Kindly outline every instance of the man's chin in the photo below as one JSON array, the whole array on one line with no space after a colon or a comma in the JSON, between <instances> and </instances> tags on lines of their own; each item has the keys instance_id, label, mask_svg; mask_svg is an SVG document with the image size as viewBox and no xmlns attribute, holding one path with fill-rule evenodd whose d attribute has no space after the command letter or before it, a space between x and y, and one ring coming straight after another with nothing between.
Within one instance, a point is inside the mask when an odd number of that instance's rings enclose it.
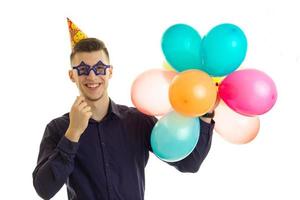
<instances>
[{"instance_id":1,"label":"man's chin","mask_svg":"<svg viewBox=\"0 0 300 200\"><path fill-rule=\"evenodd\" d=\"M96 97L91 97L87 95L85 95L85 97L87 100L95 102L96 101L100 100L103 96L103 95Z\"/></svg>"},{"instance_id":2,"label":"man's chin","mask_svg":"<svg viewBox=\"0 0 300 200\"><path fill-rule=\"evenodd\" d=\"M81 93L85 98L86 99L93 102L100 100L104 96L105 92L100 92L97 94L89 94L89 93L82 90L81 89Z\"/></svg>"}]
</instances>

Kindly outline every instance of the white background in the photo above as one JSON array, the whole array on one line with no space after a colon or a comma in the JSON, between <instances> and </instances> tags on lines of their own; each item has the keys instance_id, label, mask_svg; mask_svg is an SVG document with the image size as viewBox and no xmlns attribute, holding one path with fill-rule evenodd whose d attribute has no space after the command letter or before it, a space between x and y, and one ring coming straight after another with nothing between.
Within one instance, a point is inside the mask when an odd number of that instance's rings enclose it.
<instances>
[{"instance_id":1,"label":"white background","mask_svg":"<svg viewBox=\"0 0 300 200\"><path fill-rule=\"evenodd\" d=\"M213 26L226 22L236 24L244 30L248 40L247 56L241 67L259 69L269 74L277 85L278 93L277 103L271 111L260 117L261 121L260 133L254 141L245 145L233 145L223 140L218 134L214 134L211 151L197 174L183 174L159 160L152 154L146 169L146 200L170 199L174 200L191 199L203 199L207 200L218 199L242 200L265 199L300 199L300 170L299 91L298 87L300 52L299 6L294 1L241 1L235 0L219 1L214 0L198 1L118 1L107 0L103 1L55 1L11 0L5 2L1 0L0 11L0 66L1 118L0 127L0 199L39 199L32 185L32 172L36 164L39 145L46 123L68 111L77 93L76 87L68 79L70 45L66 17L70 17L82 30L92 37L97 37L105 41L111 55L111 62L114 66L114 74L109 86L109 94L114 101L121 104L132 105L130 99L130 88L133 80L140 73L151 68L161 68L164 59L160 46L161 37L166 28L176 23L186 23L196 28L203 37ZM67 199L65 186L53 199Z\"/></svg>"}]
</instances>

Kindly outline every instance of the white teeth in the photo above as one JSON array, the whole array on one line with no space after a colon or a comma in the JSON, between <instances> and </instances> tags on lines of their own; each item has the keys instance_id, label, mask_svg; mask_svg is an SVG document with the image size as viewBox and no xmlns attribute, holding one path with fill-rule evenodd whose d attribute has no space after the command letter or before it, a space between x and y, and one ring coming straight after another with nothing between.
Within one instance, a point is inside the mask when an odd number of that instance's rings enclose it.
<instances>
[{"instance_id":1,"label":"white teeth","mask_svg":"<svg viewBox=\"0 0 300 200\"><path fill-rule=\"evenodd\" d=\"M86 84L87 87L91 88L95 88L99 86L101 84L99 83L95 84Z\"/></svg>"}]
</instances>

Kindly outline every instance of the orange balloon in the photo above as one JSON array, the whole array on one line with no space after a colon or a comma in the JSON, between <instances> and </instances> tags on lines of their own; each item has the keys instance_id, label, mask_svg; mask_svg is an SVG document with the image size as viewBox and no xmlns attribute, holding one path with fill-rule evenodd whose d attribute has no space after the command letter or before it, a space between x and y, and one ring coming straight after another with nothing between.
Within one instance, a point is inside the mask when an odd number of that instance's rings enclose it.
<instances>
[{"instance_id":1,"label":"orange balloon","mask_svg":"<svg viewBox=\"0 0 300 200\"><path fill-rule=\"evenodd\" d=\"M215 110L215 118L214 116L215 125L214 130L220 135L227 141L236 144L244 144L249 142L253 140L257 135L259 131L260 125L260 121L258 117L250 117L242 115L238 113L237 113L230 108L221 100L219 104Z\"/></svg>"},{"instance_id":2,"label":"orange balloon","mask_svg":"<svg viewBox=\"0 0 300 200\"><path fill-rule=\"evenodd\" d=\"M208 112L214 105L216 100L217 94L217 88L215 84L209 75L202 71L193 69L191 70L187 70L182 72L175 77L172 81L169 88L169 96L170 102L174 110L183 115L188 116L195 117L200 116Z\"/></svg>"}]
</instances>

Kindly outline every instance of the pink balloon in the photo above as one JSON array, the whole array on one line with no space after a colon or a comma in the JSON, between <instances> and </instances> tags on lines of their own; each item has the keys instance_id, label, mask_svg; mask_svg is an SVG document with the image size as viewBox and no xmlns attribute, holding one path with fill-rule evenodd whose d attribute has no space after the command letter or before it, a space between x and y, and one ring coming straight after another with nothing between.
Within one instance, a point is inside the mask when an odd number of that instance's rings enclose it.
<instances>
[{"instance_id":1,"label":"pink balloon","mask_svg":"<svg viewBox=\"0 0 300 200\"><path fill-rule=\"evenodd\" d=\"M151 115L155 115L157 116L164 115L173 109L170 104L168 95L170 82L177 74L176 72L163 69L152 69L147 71L146 71L141 74L137 77L133 83L131 90L131 98L132 102L136 107L137 109L146 114Z\"/></svg>"},{"instance_id":2,"label":"pink balloon","mask_svg":"<svg viewBox=\"0 0 300 200\"><path fill-rule=\"evenodd\" d=\"M274 105L277 99L277 92L275 84L269 76L263 72L255 69L244 69L242 70L236 71L228 75L221 83L219 87L219 94L221 98L230 108L239 113L243 115L250 116L260 115L265 113L269 111Z\"/></svg>"},{"instance_id":3,"label":"pink balloon","mask_svg":"<svg viewBox=\"0 0 300 200\"><path fill-rule=\"evenodd\" d=\"M232 110L222 101L221 100L219 104L215 110L215 118L214 116L215 125L214 130L224 138L225 140L235 144L244 144L249 142L253 140L257 135L259 131L260 125L260 121L258 117L250 117L242 115L239 114Z\"/></svg>"}]
</instances>

